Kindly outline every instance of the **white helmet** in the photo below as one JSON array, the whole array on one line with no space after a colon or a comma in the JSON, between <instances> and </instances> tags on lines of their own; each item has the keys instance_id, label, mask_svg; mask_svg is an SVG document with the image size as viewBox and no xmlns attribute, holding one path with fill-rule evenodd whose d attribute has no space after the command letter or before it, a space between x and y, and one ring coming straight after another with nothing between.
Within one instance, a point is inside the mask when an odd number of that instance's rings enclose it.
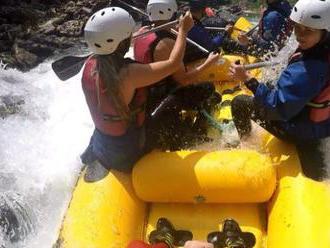
<instances>
[{"instance_id":1,"label":"white helmet","mask_svg":"<svg viewBox=\"0 0 330 248\"><path fill-rule=\"evenodd\" d=\"M168 20L172 18L173 14L178 10L178 6L177 5L176 0L149 0L148 4L147 5L147 11L149 18L150 22L151 21Z\"/></svg>"},{"instance_id":2,"label":"white helmet","mask_svg":"<svg viewBox=\"0 0 330 248\"><path fill-rule=\"evenodd\" d=\"M299 0L294 6L291 13L290 18L292 20L295 22L311 28L318 29L325 29L330 31L330 0Z\"/></svg>"},{"instance_id":3,"label":"white helmet","mask_svg":"<svg viewBox=\"0 0 330 248\"><path fill-rule=\"evenodd\" d=\"M85 39L91 52L101 55L105 55L113 53L117 48L120 42L131 36L135 26L135 22L131 15L125 10L121 8L117 7L109 7L100 10L90 17L85 26L84 31Z\"/></svg>"}]
</instances>

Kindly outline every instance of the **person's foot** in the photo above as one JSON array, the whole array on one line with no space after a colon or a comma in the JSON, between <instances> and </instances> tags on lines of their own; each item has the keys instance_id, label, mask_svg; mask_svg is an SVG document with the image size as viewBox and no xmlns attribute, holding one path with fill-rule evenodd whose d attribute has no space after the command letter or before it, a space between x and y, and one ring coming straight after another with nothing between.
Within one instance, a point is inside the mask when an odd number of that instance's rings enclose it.
<instances>
[{"instance_id":1,"label":"person's foot","mask_svg":"<svg viewBox=\"0 0 330 248\"><path fill-rule=\"evenodd\" d=\"M175 229L171 222L165 218L159 218L156 225L156 230L152 231L149 236L149 240L150 244L154 244L163 242L167 244L170 248L174 248L174 246L182 246L184 245L186 241L191 240L193 236L191 232L190 231L182 230L175 230Z\"/></svg>"},{"instance_id":2,"label":"person's foot","mask_svg":"<svg viewBox=\"0 0 330 248\"><path fill-rule=\"evenodd\" d=\"M256 241L255 237L252 233L248 232L242 232L241 229L236 221L232 219L226 219L224 222L222 232L213 232L209 234L208 235L207 240L208 242L213 244L215 248L225 247L242 248L251 248L255 245Z\"/></svg>"}]
</instances>

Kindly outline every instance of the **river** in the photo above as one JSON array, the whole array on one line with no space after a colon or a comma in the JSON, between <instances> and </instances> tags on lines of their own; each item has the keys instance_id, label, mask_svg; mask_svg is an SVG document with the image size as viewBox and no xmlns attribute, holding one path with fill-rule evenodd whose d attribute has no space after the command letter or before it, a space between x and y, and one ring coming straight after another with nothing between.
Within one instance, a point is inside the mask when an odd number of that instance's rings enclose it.
<instances>
[{"instance_id":1,"label":"river","mask_svg":"<svg viewBox=\"0 0 330 248\"><path fill-rule=\"evenodd\" d=\"M19 113L0 120L0 204L9 204L13 199L24 206L28 213L23 213L20 208L13 207L20 221L24 222L24 215L28 215L31 220L34 234L15 246L5 243L0 234L0 247L3 242L4 247L36 248L49 247L56 239L61 220L68 204L71 194L81 167L79 156L88 142L93 126L86 106L81 88L79 75L65 82L61 82L51 70L50 62L46 62L26 74L12 69L6 70L0 70L0 95L17 95L23 98L25 103Z\"/></svg>"}]
</instances>

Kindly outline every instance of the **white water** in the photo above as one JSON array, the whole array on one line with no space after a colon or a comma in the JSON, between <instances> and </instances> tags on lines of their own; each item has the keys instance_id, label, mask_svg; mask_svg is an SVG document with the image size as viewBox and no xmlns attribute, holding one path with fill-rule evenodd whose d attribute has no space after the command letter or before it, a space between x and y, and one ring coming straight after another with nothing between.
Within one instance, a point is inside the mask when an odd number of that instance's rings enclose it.
<instances>
[{"instance_id":1,"label":"white water","mask_svg":"<svg viewBox=\"0 0 330 248\"><path fill-rule=\"evenodd\" d=\"M16 95L23 96L25 103L19 113L0 120L0 196L8 194L17 198L16 192L21 197L20 201L30 207L29 214L33 219L35 227L35 232L22 242L15 245L5 244L0 233L0 244L7 248L13 247L36 248L42 248L51 247L56 240L63 215L70 199L71 193L81 168L79 156L88 143L93 127L82 92L79 75L65 82L61 82L52 71L49 61L27 73L19 72L15 70L0 70L0 95Z\"/></svg>"}]
</instances>

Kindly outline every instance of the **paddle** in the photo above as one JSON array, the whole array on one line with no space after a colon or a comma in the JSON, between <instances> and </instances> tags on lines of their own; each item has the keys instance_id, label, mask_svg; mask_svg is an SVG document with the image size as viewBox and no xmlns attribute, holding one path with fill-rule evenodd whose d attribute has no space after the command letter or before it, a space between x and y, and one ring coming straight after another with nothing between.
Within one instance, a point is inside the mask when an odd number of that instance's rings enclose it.
<instances>
[{"instance_id":1,"label":"paddle","mask_svg":"<svg viewBox=\"0 0 330 248\"><path fill-rule=\"evenodd\" d=\"M211 27L207 26L206 28L205 26L205 29L210 30L224 31L227 29L224 27ZM239 31L243 31L244 32L242 29L235 27L232 28Z\"/></svg>"},{"instance_id":2,"label":"paddle","mask_svg":"<svg viewBox=\"0 0 330 248\"><path fill-rule=\"evenodd\" d=\"M85 62L92 54L87 54L89 55L81 56L66 56L52 63L52 68L56 75L63 81L64 81L74 76L79 73ZM146 35L153 32L159 31L159 30L167 28L174 25L178 23L178 20L175 20L168 23L158 26L147 31L139 34L133 37L132 39L135 39Z\"/></svg>"},{"instance_id":3,"label":"paddle","mask_svg":"<svg viewBox=\"0 0 330 248\"><path fill-rule=\"evenodd\" d=\"M247 32L244 34L247 36L251 35L259 26L259 24L256 25Z\"/></svg>"},{"instance_id":4,"label":"paddle","mask_svg":"<svg viewBox=\"0 0 330 248\"><path fill-rule=\"evenodd\" d=\"M115 0L119 3L124 5L141 14L147 17L148 17L148 14L143 11L142 10L131 5L121 0ZM196 47L202 51L208 54L211 52L209 51L205 48L200 45L187 37L186 38L187 42L188 42ZM178 32L176 30L172 29L171 28L170 32L178 36Z\"/></svg>"},{"instance_id":5,"label":"paddle","mask_svg":"<svg viewBox=\"0 0 330 248\"><path fill-rule=\"evenodd\" d=\"M209 26L205 27L208 30L215 30L220 31L224 31L227 29L224 27L207 27ZM244 34L246 35L250 36L249 35L259 26L257 25L255 26L247 32ZM245 31L241 29L236 27L233 27L234 30L236 30L244 32Z\"/></svg>"},{"instance_id":6,"label":"paddle","mask_svg":"<svg viewBox=\"0 0 330 248\"><path fill-rule=\"evenodd\" d=\"M280 61L276 61L270 62L272 61L267 61L265 62L261 62L250 64L244 65L244 68L247 70L251 70L264 67L269 67L275 65L280 64Z\"/></svg>"}]
</instances>

